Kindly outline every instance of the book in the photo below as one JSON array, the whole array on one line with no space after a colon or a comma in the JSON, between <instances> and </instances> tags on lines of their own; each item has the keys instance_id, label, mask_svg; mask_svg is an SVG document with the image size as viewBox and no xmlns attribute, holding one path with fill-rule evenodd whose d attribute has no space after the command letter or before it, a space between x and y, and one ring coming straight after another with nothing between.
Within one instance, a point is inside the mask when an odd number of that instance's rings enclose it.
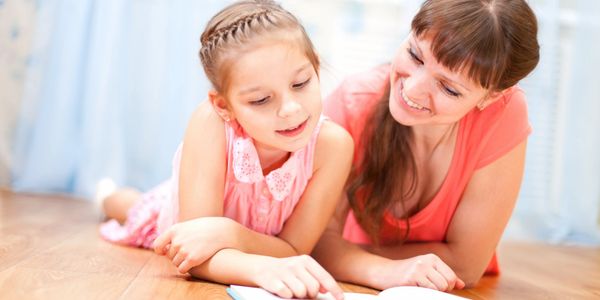
<instances>
[{"instance_id":1,"label":"book","mask_svg":"<svg viewBox=\"0 0 600 300\"><path fill-rule=\"evenodd\" d=\"M345 300L387 300L410 299L417 300L421 299L434 300L461 300L468 299L462 297L435 290L426 288L411 286L399 286L386 289L375 295L370 294L345 292L344 295ZM227 293L235 300L279 300L284 299L272 294L262 288L232 285L227 289ZM325 294L319 293L317 300L334 300L334 297L330 293Z\"/></svg>"}]
</instances>

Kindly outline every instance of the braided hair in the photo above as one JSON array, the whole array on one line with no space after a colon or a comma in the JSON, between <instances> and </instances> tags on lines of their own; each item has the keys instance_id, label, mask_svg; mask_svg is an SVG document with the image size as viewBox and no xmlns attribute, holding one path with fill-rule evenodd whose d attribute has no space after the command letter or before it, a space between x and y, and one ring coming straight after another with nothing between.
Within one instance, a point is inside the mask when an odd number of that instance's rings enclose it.
<instances>
[{"instance_id":1,"label":"braided hair","mask_svg":"<svg viewBox=\"0 0 600 300\"><path fill-rule=\"evenodd\" d=\"M240 53L253 48L262 39L277 38L283 41L296 42L301 48L318 74L319 66L319 60L314 48L303 27L296 17L273 1L267 0L247 0L233 3L216 14L208 23L200 38L201 44L199 55L206 75L217 92L226 95L228 87L228 74L234 58Z\"/></svg>"}]
</instances>

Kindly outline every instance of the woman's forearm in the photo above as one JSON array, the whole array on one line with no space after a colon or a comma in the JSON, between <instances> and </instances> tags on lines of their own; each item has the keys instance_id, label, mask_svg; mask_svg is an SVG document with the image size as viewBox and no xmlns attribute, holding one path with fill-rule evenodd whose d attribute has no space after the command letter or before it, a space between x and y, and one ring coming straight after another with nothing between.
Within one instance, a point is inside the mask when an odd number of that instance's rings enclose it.
<instances>
[{"instance_id":1,"label":"woman's forearm","mask_svg":"<svg viewBox=\"0 0 600 300\"><path fill-rule=\"evenodd\" d=\"M441 259L469 286L474 285L482 276L491 257L492 256L478 259L472 255L463 255L469 251L463 252L458 250L450 244L437 242L427 242L423 243L406 243L401 245L377 247L373 246L362 247L371 253L390 259L396 260L409 258L430 253L437 255Z\"/></svg>"},{"instance_id":2,"label":"woman's forearm","mask_svg":"<svg viewBox=\"0 0 600 300\"><path fill-rule=\"evenodd\" d=\"M312 255L320 264L338 280L366 286L382 289L382 285L379 279L380 275L379 271L380 267L390 263L390 259L370 253L356 245L345 240L338 233L326 231L320 239L312 253Z\"/></svg>"}]
</instances>

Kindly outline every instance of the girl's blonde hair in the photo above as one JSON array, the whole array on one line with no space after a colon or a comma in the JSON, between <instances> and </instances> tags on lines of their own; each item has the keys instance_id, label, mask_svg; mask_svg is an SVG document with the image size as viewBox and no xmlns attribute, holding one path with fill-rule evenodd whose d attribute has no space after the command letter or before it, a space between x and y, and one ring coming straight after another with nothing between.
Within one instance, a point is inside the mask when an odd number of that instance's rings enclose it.
<instances>
[{"instance_id":1,"label":"girl's blonde hair","mask_svg":"<svg viewBox=\"0 0 600 300\"><path fill-rule=\"evenodd\" d=\"M296 43L302 50L318 74L320 62L312 44L303 27L296 17L273 1L265 0L248 0L234 3L228 6L211 18L201 36L201 48L199 53L204 70L208 78L217 92L223 95L227 95L229 73L234 59L242 53L255 47L259 41L273 38L288 42L291 44Z\"/></svg>"}]
</instances>

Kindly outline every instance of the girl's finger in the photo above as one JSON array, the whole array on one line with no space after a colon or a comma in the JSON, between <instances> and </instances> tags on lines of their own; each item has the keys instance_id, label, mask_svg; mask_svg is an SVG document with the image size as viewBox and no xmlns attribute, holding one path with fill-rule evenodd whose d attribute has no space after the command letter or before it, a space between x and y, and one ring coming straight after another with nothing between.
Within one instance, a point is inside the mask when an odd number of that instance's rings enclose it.
<instances>
[{"instance_id":1,"label":"girl's finger","mask_svg":"<svg viewBox=\"0 0 600 300\"><path fill-rule=\"evenodd\" d=\"M318 295L320 287L320 285L316 278L307 270L306 269L296 274L296 275L298 279L302 282L306 289L306 296L309 298L316 298Z\"/></svg>"},{"instance_id":2,"label":"girl's finger","mask_svg":"<svg viewBox=\"0 0 600 300\"><path fill-rule=\"evenodd\" d=\"M179 251L179 247L171 244L167 253L167 256L172 262L175 256Z\"/></svg>"},{"instance_id":3,"label":"girl's finger","mask_svg":"<svg viewBox=\"0 0 600 300\"><path fill-rule=\"evenodd\" d=\"M185 260L186 256L180 252L175 255L175 256L172 260L173 265L174 265L178 268L184 260Z\"/></svg>"},{"instance_id":4,"label":"girl's finger","mask_svg":"<svg viewBox=\"0 0 600 300\"><path fill-rule=\"evenodd\" d=\"M315 261L311 258L307 256L309 261L306 263L307 269L310 273L319 283L321 288L323 288L327 291L331 293L336 299L343 299L344 295L342 290L337 283L333 277L321 266Z\"/></svg>"},{"instance_id":5,"label":"girl's finger","mask_svg":"<svg viewBox=\"0 0 600 300\"><path fill-rule=\"evenodd\" d=\"M164 255L167 251L166 247L171 243L172 236L173 234L173 230L169 229L159 236L157 237L153 243L154 252L160 255Z\"/></svg>"},{"instance_id":6,"label":"girl's finger","mask_svg":"<svg viewBox=\"0 0 600 300\"><path fill-rule=\"evenodd\" d=\"M294 298L306 298L307 296L307 290L305 286L302 281L301 281L293 274L288 272L288 273L281 278L284 284L290 289L292 293Z\"/></svg>"},{"instance_id":7,"label":"girl's finger","mask_svg":"<svg viewBox=\"0 0 600 300\"><path fill-rule=\"evenodd\" d=\"M181 274L185 274L188 273L190 269L194 267L192 264L191 260L187 259L186 259L178 266L178 270Z\"/></svg>"},{"instance_id":8,"label":"girl's finger","mask_svg":"<svg viewBox=\"0 0 600 300\"><path fill-rule=\"evenodd\" d=\"M424 276L415 281L417 282L417 285L418 287L422 287L431 289L436 290L438 290L437 289L434 283L430 281L430 279L426 276Z\"/></svg>"},{"instance_id":9,"label":"girl's finger","mask_svg":"<svg viewBox=\"0 0 600 300\"><path fill-rule=\"evenodd\" d=\"M269 283L265 286L262 288L264 288L270 292L282 298L284 298L289 299L293 297L293 293L292 292L285 283L278 279L276 279Z\"/></svg>"},{"instance_id":10,"label":"girl's finger","mask_svg":"<svg viewBox=\"0 0 600 300\"><path fill-rule=\"evenodd\" d=\"M448 291L453 290L456 286L458 289L458 281L461 281L460 280L452 269L442 261L440 259L440 261L434 264L434 268L445 278L448 283L448 287L447 289ZM464 288L464 284L463 282L463 286Z\"/></svg>"},{"instance_id":11,"label":"girl's finger","mask_svg":"<svg viewBox=\"0 0 600 300\"><path fill-rule=\"evenodd\" d=\"M447 291L449 286L448 282L445 277L436 270L432 269L426 276L429 280L432 284L433 283L437 290L443 291Z\"/></svg>"}]
</instances>

